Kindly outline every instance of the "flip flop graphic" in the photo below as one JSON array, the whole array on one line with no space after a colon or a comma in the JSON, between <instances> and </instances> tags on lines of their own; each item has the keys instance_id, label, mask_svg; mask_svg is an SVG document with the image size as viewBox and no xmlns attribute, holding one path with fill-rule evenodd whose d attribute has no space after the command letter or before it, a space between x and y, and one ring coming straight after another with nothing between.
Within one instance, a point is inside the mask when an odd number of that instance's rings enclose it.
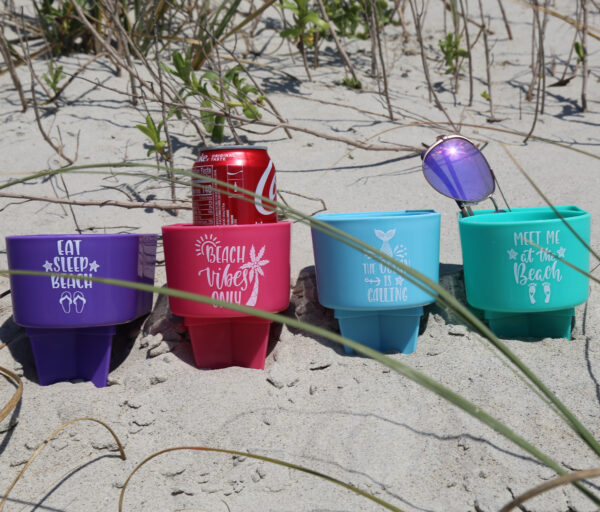
<instances>
[{"instance_id":1,"label":"flip flop graphic","mask_svg":"<svg viewBox=\"0 0 600 512\"><path fill-rule=\"evenodd\" d=\"M75 309L78 314L81 314L84 308L87 301L86 300L82 292L78 291L76 291L73 296L73 302L75 306Z\"/></svg>"},{"instance_id":2,"label":"flip flop graphic","mask_svg":"<svg viewBox=\"0 0 600 512\"><path fill-rule=\"evenodd\" d=\"M63 310L66 314L70 313L72 302L71 293L68 291L63 291L60 297L59 302Z\"/></svg>"}]
</instances>

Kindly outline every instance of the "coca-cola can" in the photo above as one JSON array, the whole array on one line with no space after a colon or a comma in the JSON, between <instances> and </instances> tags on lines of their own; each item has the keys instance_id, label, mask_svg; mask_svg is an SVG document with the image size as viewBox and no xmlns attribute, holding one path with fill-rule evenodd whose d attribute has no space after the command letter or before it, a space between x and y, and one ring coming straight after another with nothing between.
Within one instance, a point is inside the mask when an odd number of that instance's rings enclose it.
<instances>
[{"instance_id":1,"label":"coca-cola can","mask_svg":"<svg viewBox=\"0 0 600 512\"><path fill-rule=\"evenodd\" d=\"M193 224L198 225L220 225L269 223L278 221L275 209L258 198L238 192L238 189L245 189L272 200L276 198L275 168L265 147L247 146L225 146L201 149L193 168L194 173L192 197L193 205ZM232 190L205 180L203 177L217 179L234 186Z\"/></svg>"}]
</instances>

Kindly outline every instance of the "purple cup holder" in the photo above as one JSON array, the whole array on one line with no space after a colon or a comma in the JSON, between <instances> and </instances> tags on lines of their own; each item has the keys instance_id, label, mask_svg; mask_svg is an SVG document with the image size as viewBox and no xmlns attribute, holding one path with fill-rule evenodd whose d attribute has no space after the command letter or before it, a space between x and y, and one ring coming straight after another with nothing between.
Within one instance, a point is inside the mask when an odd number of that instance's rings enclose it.
<instances>
[{"instance_id":1,"label":"purple cup holder","mask_svg":"<svg viewBox=\"0 0 600 512\"><path fill-rule=\"evenodd\" d=\"M134 289L79 279L52 276L10 275L14 322L26 328L32 345L39 383L45 385L55 382L80 378L92 381L98 388L106 385L112 340L116 325L129 322L152 310L152 293L139 291ZM51 235L10 236L6 238L8 265L10 270L23 270L115 279L153 285L157 236L132 234L94 234L82 235Z\"/></svg>"}]
</instances>

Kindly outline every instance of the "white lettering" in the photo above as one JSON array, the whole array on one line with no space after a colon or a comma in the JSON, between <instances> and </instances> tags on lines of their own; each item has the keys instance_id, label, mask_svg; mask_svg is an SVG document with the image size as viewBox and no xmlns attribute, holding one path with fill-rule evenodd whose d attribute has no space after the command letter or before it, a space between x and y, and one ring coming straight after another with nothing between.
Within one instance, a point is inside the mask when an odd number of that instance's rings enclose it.
<instances>
[{"instance_id":1,"label":"white lettering","mask_svg":"<svg viewBox=\"0 0 600 512\"><path fill-rule=\"evenodd\" d=\"M550 265L548 265L543 268L534 269L536 268L527 269L526 263L514 263L514 267L513 267L515 282L520 285L525 285L531 282L537 282L548 281L553 279L559 282L562 280L562 273L557 267L557 261L555 261Z\"/></svg>"},{"instance_id":2,"label":"white lettering","mask_svg":"<svg viewBox=\"0 0 600 512\"><path fill-rule=\"evenodd\" d=\"M395 303L406 302L408 298L407 295L407 287L386 287L382 288L369 288L367 292L367 300L371 303Z\"/></svg>"}]
</instances>

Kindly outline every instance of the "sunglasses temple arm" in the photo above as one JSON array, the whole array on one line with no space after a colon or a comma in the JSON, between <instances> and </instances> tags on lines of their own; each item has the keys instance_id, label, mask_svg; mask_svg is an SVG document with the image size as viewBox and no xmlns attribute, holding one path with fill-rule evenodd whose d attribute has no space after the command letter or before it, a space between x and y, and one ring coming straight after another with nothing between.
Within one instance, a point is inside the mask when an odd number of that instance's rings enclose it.
<instances>
[{"instance_id":1,"label":"sunglasses temple arm","mask_svg":"<svg viewBox=\"0 0 600 512\"><path fill-rule=\"evenodd\" d=\"M462 217L464 217L473 216L473 212L470 206L466 205L463 201L457 200L455 200L461 212Z\"/></svg>"},{"instance_id":2,"label":"sunglasses temple arm","mask_svg":"<svg viewBox=\"0 0 600 512\"><path fill-rule=\"evenodd\" d=\"M512 211L508 203L501 187L498 180L496 179L495 174L490 168L490 170L492 173L493 178L496 185L508 210L510 212ZM496 210L498 210L497 206L495 204Z\"/></svg>"}]
</instances>

